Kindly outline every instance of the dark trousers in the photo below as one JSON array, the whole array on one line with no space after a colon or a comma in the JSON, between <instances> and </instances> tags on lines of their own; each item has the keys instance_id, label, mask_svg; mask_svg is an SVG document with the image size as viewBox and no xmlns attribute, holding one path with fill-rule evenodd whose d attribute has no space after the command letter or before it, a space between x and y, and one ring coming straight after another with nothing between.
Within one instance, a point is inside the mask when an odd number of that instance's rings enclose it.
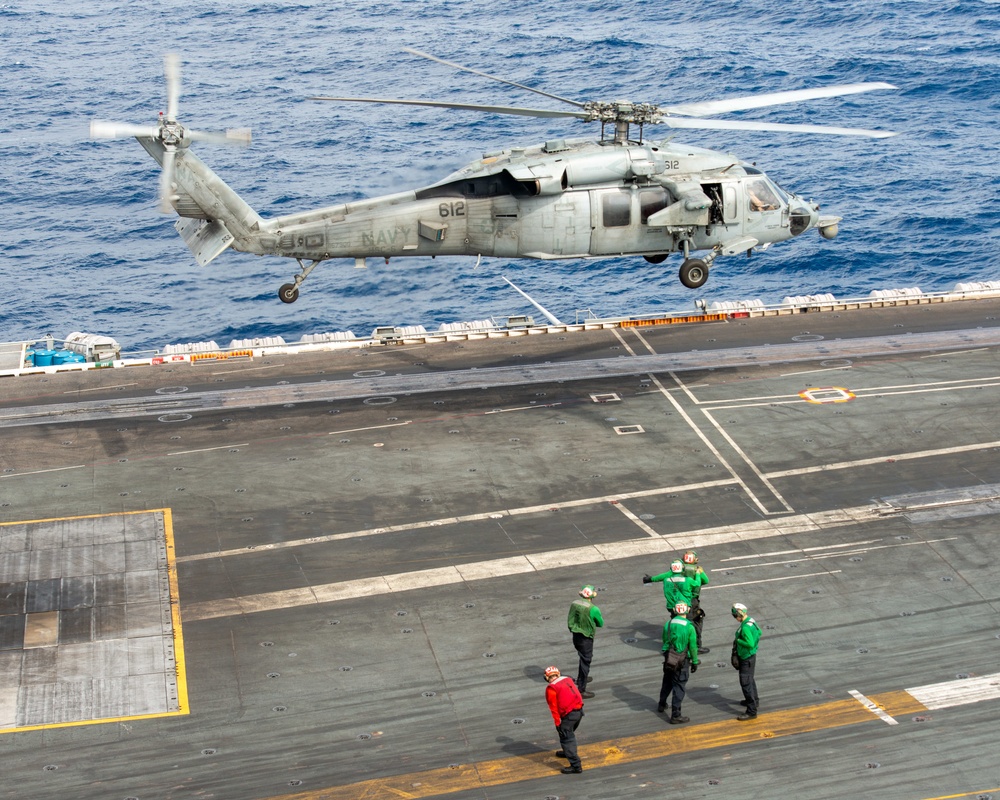
<instances>
[{"instance_id":1,"label":"dark trousers","mask_svg":"<svg viewBox=\"0 0 1000 800\"><path fill-rule=\"evenodd\" d=\"M756 655L755 654L746 659L739 659L739 680L746 704L746 713L751 716L756 716L759 700L754 675Z\"/></svg>"},{"instance_id":2,"label":"dark trousers","mask_svg":"<svg viewBox=\"0 0 1000 800\"><path fill-rule=\"evenodd\" d=\"M583 717L583 709L578 709L567 713L561 720L560 724L556 726L561 748L572 767L580 767L581 763L578 753L575 732Z\"/></svg>"},{"instance_id":3,"label":"dark trousers","mask_svg":"<svg viewBox=\"0 0 1000 800\"><path fill-rule=\"evenodd\" d=\"M573 632L573 644L579 655L579 662L578 673L576 682L578 688L581 693L587 690L587 680L589 673L593 650L594 639L577 632Z\"/></svg>"},{"instance_id":4,"label":"dark trousers","mask_svg":"<svg viewBox=\"0 0 1000 800\"><path fill-rule=\"evenodd\" d=\"M702 631L705 614L701 609L700 598L694 597L691 604L691 611L688 618L692 621L696 632L696 642L699 649L702 647Z\"/></svg>"},{"instance_id":5,"label":"dark trousers","mask_svg":"<svg viewBox=\"0 0 1000 800\"><path fill-rule=\"evenodd\" d=\"M660 693L659 705L665 707L668 698L672 691L671 714L675 718L681 716L681 705L686 692L686 684L690 675L690 663L686 658L680 669L675 669L667 665L666 653L664 653L663 676Z\"/></svg>"}]
</instances>

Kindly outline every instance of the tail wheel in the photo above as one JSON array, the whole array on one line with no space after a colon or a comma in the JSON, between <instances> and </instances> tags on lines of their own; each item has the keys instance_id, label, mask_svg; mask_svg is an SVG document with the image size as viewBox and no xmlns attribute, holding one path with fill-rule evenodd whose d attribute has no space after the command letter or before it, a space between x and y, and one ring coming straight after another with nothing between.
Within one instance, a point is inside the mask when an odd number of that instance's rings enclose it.
<instances>
[{"instance_id":1,"label":"tail wheel","mask_svg":"<svg viewBox=\"0 0 1000 800\"><path fill-rule=\"evenodd\" d=\"M299 295L299 291L295 284L288 283L281 286L278 291L279 298L282 302L290 304L296 301Z\"/></svg>"},{"instance_id":2,"label":"tail wheel","mask_svg":"<svg viewBox=\"0 0 1000 800\"><path fill-rule=\"evenodd\" d=\"M709 270L708 264L704 260L696 258L689 258L684 261L680 267L679 276L681 282L685 287L693 289L699 288L707 281Z\"/></svg>"}]
</instances>

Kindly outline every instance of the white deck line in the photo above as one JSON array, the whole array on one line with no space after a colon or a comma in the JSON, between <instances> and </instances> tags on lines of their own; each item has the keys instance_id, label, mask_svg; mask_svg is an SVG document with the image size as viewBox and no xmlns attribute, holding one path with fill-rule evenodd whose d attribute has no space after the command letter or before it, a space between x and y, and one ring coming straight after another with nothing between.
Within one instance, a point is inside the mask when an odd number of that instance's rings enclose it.
<instances>
[{"instance_id":1,"label":"white deck line","mask_svg":"<svg viewBox=\"0 0 1000 800\"><path fill-rule=\"evenodd\" d=\"M897 725L898 721L891 716L875 703L865 696L856 690L851 689L848 693L857 700L870 711L889 725Z\"/></svg>"},{"instance_id":2,"label":"white deck line","mask_svg":"<svg viewBox=\"0 0 1000 800\"><path fill-rule=\"evenodd\" d=\"M942 709L989 700L1000 699L1000 672L987 675L955 680L906 689L908 693L930 710Z\"/></svg>"}]
</instances>

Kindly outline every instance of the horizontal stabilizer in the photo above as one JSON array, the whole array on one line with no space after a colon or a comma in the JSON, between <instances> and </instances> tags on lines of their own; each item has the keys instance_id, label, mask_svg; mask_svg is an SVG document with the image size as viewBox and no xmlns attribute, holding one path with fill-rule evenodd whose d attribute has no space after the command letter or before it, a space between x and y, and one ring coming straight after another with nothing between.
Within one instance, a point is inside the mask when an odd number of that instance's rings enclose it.
<instances>
[{"instance_id":1,"label":"horizontal stabilizer","mask_svg":"<svg viewBox=\"0 0 1000 800\"><path fill-rule=\"evenodd\" d=\"M205 266L213 260L233 243L234 237L220 220L203 220L188 218L181 218L175 224L175 228L191 251L200 266Z\"/></svg>"}]
</instances>

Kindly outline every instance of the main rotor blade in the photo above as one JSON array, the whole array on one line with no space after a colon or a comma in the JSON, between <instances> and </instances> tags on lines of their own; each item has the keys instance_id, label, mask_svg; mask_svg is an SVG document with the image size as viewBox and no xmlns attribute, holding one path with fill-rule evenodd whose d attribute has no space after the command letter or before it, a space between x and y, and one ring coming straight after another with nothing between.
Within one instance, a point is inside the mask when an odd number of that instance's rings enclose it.
<instances>
[{"instance_id":1,"label":"main rotor blade","mask_svg":"<svg viewBox=\"0 0 1000 800\"><path fill-rule=\"evenodd\" d=\"M178 114L180 89L180 69L178 55L169 53L164 56L164 66L167 90L167 104L166 119L170 122L175 122Z\"/></svg>"},{"instance_id":2,"label":"main rotor blade","mask_svg":"<svg viewBox=\"0 0 1000 800\"><path fill-rule=\"evenodd\" d=\"M504 79L452 62L412 48L403 48L403 51L421 57L440 63L458 70L467 72L512 86L553 99L579 107L584 107L583 103L565 98L560 96Z\"/></svg>"},{"instance_id":3,"label":"main rotor blade","mask_svg":"<svg viewBox=\"0 0 1000 800\"><path fill-rule=\"evenodd\" d=\"M585 120L591 118L587 112L559 111L501 106L494 106L434 101L406 100L377 98L312 96L311 100L338 102L358 102L388 104L407 105L468 110L481 112L545 118L562 118L571 117Z\"/></svg>"},{"instance_id":4,"label":"main rotor blade","mask_svg":"<svg viewBox=\"0 0 1000 800\"><path fill-rule=\"evenodd\" d=\"M137 137L155 138L159 137L159 128L155 126L144 126L95 120L90 123L90 138L95 139L102 139L107 138L111 139Z\"/></svg>"},{"instance_id":5,"label":"main rotor blade","mask_svg":"<svg viewBox=\"0 0 1000 800\"><path fill-rule=\"evenodd\" d=\"M666 106L660 108L664 113L701 117L730 112L823 98L854 94L877 90L899 88L885 82L867 82L854 84L832 86L755 95L712 101Z\"/></svg>"},{"instance_id":6,"label":"main rotor blade","mask_svg":"<svg viewBox=\"0 0 1000 800\"><path fill-rule=\"evenodd\" d=\"M805 124L792 124L734 120L721 120L679 117L664 117L660 122L674 128L765 131L810 133L819 134L862 136L872 138L886 138L897 135L897 132Z\"/></svg>"},{"instance_id":7,"label":"main rotor blade","mask_svg":"<svg viewBox=\"0 0 1000 800\"><path fill-rule=\"evenodd\" d=\"M224 133L214 132L207 132L185 129L184 134L185 139L193 141L200 141L218 144L234 144L242 146L249 146L251 142L251 130L247 128L235 128L233 129L227 129Z\"/></svg>"}]
</instances>

